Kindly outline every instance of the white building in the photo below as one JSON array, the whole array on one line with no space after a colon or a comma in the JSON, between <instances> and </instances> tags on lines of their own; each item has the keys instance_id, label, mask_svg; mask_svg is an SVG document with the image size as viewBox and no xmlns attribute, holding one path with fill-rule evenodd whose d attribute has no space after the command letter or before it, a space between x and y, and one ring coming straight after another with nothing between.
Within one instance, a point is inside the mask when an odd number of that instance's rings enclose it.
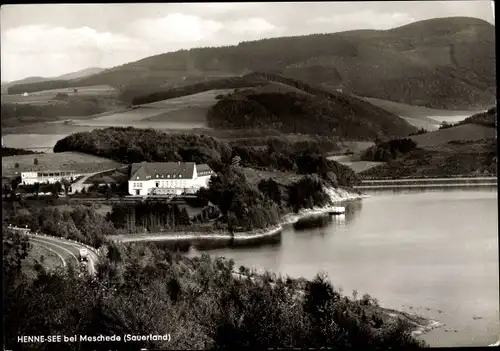
<instances>
[{"instance_id":1,"label":"white building","mask_svg":"<svg viewBox=\"0 0 500 351\"><path fill-rule=\"evenodd\" d=\"M156 195L179 195L183 193L194 193L202 187L207 187L210 177L215 174L208 165L204 164L197 165L193 162L165 162L161 163L136 163L132 164L131 173L131 177L129 181L129 194L137 196Z\"/></svg>"},{"instance_id":2,"label":"white building","mask_svg":"<svg viewBox=\"0 0 500 351\"><path fill-rule=\"evenodd\" d=\"M69 181L73 180L79 176L81 176L74 171L28 171L24 172L21 172L21 180L23 185L32 185L36 183L41 183L39 184L48 183L53 183L60 182L64 179L67 179Z\"/></svg>"}]
</instances>

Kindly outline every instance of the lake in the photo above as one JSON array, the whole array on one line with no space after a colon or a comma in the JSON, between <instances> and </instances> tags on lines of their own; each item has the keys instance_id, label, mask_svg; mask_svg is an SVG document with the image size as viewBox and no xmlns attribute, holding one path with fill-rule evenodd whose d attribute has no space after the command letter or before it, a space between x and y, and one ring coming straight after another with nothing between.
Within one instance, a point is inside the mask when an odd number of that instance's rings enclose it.
<instances>
[{"instance_id":1,"label":"lake","mask_svg":"<svg viewBox=\"0 0 500 351\"><path fill-rule=\"evenodd\" d=\"M484 188L380 191L367 192L371 197L348 204L348 211L344 217L324 228L296 231L291 227L286 227L282 234L282 243L269 246L210 250L211 254L235 259L236 267L243 265L298 277L312 278L319 270L327 273L335 288L342 287L344 294L349 295L355 289L361 294L368 293L379 300L382 306L419 314L446 324L421 337L432 346L484 346L500 340L497 199L497 187Z\"/></svg>"}]
</instances>

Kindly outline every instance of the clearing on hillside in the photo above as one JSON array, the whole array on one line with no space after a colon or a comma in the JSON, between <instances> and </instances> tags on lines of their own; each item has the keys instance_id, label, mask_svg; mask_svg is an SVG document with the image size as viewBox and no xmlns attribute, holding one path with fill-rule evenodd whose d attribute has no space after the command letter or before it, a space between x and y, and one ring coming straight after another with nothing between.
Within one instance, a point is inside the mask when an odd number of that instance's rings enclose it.
<instances>
[{"instance_id":1,"label":"clearing on hillside","mask_svg":"<svg viewBox=\"0 0 500 351\"><path fill-rule=\"evenodd\" d=\"M21 172L33 170L48 171L65 170L69 171L72 170L78 173L92 173L109 170L123 166L122 164L105 158L74 152L61 152L63 153L40 154L11 156L2 158L2 175L5 177L19 176ZM35 157L38 161L38 165L33 164Z\"/></svg>"},{"instance_id":2,"label":"clearing on hillside","mask_svg":"<svg viewBox=\"0 0 500 351\"><path fill-rule=\"evenodd\" d=\"M53 102L58 93L63 93L68 94L69 97L115 97L118 95L118 91L113 87L106 85L96 85L92 86L85 86L73 88L53 89L29 93L26 97L22 94L6 95L1 95L1 103L35 104L45 104L51 102ZM75 88L78 91L75 93Z\"/></svg>"},{"instance_id":3,"label":"clearing on hillside","mask_svg":"<svg viewBox=\"0 0 500 351\"><path fill-rule=\"evenodd\" d=\"M152 103L141 105L135 108L120 112L107 114L99 117L87 120L72 120L73 125L86 126L102 127L121 126L130 126L138 128L173 129L184 129L207 128L206 114L209 108L217 102L216 97L221 94L227 94L235 89L224 89L222 90L212 90L186 96L159 101Z\"/></svg>"},{"instance_id":4,"label":"clearing on hillside","mask_svg":"<svg viewBox=\"0 0 500 351\"><path fill-rule=\"evenodd\" d=\"M443 145L448 143L451 141L475 141L485 139L491 139L496 138L496 130L497 129L485 126L473 124L466 124L435 131L428 133L412 136L410 138L416 142L418 147L422 148L439 145Z\"/></svg>"}]
</instances>

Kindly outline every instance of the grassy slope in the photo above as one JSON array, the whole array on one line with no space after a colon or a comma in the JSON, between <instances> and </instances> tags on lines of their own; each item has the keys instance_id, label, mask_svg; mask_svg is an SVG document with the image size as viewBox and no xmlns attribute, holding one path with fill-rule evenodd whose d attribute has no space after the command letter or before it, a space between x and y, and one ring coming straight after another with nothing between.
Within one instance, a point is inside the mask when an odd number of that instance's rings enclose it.
<instances>
[{"instance_id":1,"label":"grassy slope","mask_svg":"<svg viewBox=\"0 0 500 351\"><path fill-rule=\"evenodd\" d=\"M57 268L62 267L62 262L58 256L53 252L39 245L31 243L31 249L29 253L27 258L23 261L22 266L23 272L31 279L35 278L37 275L36 271L34 267L38 263L42 264L45 268L51 270Z\"/></svg>"},{"instance_id":2,"label":"grassy slope","mask_svg":"<svg viewBox=\"0 0 500 351\"><path fill-rule=\"evenodd\" d=\"M369 179L386 178L417 177L481 176L495 176L497 172L497 156L496 125L497 121L496 106L483 113L476 114L458 123L452 127L410 137L417 143L417 149L398 160L363 171L359 174L361 178Z\"/></svg>"},{"instance_id":3,"label":"grassy slope","mask_svg":"<svg viewBox=\"0 0 500 351\"><path fill-rule=\"evenodd\" d=\"M496 141L484 141L468 144L446 145L430 146L424 149L417 149L402 158L384 165L373 168L359 174L361 179L412 178L429 177L433 178L463 176L496 176L497 172L496 149Z\"/></svg>"},{"instance_id":4,"label":"grassy slope","mask_svg":"<svg viewBox=\"0 0 500 351\"><path fill-rule=\"evenodd\" d=\"M303 80L309 83L334 89L341 88L346 92L364 96L438 108L467 109L472 107L483 108L495 102L495 27L482 20L464 17L430 19L386 31L368 30L306 36L268 39L241 43L235 46L186 50L153 56L108 70L99 74L69 82L73 85L85 85L108 84L115 86L129 85L133 82L147 82L151 86L159 87L171 81L178 85L187 80L200 81L219 75L238 75L250 71L280 72L287 77Z\"/></svg>"},{"instance_id":5,"label":"grassy slope","mask_svg":"<svg viewBox=\"0 0 500 351\"><path fill-rule=\"evenodd\" d=\"M57 153L34 155L22 155L6 157L2 158L2 176L9 176L19 175L21 172L33 169L42 170L72 170L83 173L91 173L103 170L120 167L122 164L108 159L75 152L65 152L61 153ZM34 165L34 158L38 159L38 165ZM19 164L19 168L14 167L16 163Z\"/></svg>"},{"instance_id":6,"label":"grassy slope","mask_svg":"<svg viewBox=\"0 0 500 351\"><path fill-rule=\"evenodd\" d=\"M419 147L424 148L431 146L441 145L446 144L451 141L461 140L464 141L477 141L485 139L494 139L496 135L496 130L493 128L475 124L465 124L454 127L439 130L423 134L412 136L411 139L415 141Z\"/></svg>"}]
</instances>

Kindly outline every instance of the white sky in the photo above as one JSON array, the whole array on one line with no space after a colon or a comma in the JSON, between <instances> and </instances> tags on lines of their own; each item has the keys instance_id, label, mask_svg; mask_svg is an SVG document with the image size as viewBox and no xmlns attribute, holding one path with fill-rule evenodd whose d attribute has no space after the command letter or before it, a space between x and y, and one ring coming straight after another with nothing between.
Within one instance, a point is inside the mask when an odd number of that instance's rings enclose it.
<instances>
[{"instance_id":1,"label":"white sky","mask_svg":"<svg viewBox=\"0 0 500 351\"><path fill-rule=\"evenodd\" d=\"M3 5L0 12L1 40L1 78L3 82L21 79L30 76L51 77L91 67L112 67L153 55L181 49L204 46L234 45L239 42L271 37L335 32L356 29L388 29L416 21L436 17L463 16L481 18L494 24L492 2L485 0L470 1L384 2L248 3L96 4Z\"/></svg>"}]
</instances>

